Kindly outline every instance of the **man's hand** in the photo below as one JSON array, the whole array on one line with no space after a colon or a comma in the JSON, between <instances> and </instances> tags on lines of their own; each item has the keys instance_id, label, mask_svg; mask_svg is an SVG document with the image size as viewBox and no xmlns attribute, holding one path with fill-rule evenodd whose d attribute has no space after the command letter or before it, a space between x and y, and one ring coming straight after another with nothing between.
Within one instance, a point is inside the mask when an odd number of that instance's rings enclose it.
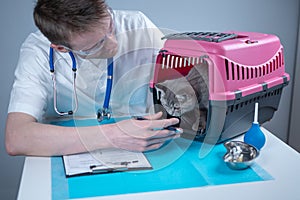
<instances>
[{"instance_id":1,"label":"man's hand","mask_svg":"<svg viewBox=\"0 0 300 200\"><path fill-rule=\"evenodd\" d=\"M155 114L143 117L149 120L140 120L132 119L121 121L115 124L111 131L103 133L106 137L108 141L110 141L112 145L118 148L124 149L132 151L137 151L141 152L156 149L160 147L168 140L180 137L181 132L182 134L182 129L177 129L177 131L173 129L169 130L163 128L179 123L179 120L175 118L167 119L163 119L159 120L163 114L160 112Z\"/></svg>"}]
</instances>

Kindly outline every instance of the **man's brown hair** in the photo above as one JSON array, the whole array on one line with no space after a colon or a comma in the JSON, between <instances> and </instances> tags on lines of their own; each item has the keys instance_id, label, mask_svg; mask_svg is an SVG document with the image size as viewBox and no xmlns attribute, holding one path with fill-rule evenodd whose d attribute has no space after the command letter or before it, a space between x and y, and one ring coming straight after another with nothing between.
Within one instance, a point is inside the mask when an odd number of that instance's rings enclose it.
<instances>
[{"instance_id":1,"label":"man's brown hair","mask_svg":"<svg viewBox=\"0 0 300 200\"><path fill-rule=\"evenodd\" d=\"M34 20L36 25L44 35L48 38L51 43L65 46L70 47L70 40L73 34L79 34L90 31L95 25L99 25L99 22L108 15L107 8L108 8L104 0L38 0L34 9L34 14L33 12Z\"/></svg>"}]
</instances>

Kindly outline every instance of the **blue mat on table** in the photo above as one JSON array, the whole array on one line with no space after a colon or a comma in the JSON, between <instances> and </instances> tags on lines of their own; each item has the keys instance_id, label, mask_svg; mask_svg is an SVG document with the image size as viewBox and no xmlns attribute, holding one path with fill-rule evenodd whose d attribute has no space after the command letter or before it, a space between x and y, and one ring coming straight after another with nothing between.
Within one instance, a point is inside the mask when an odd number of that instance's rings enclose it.
<instances>
[{"instance_id":1,"label":"blue mat on table","mask_svg":"<svg viewBox=\"0 0 300 200\"><path fill-rule=\"evenodd\" d=\"M144 192L168 190L183 188L188 188L215 185L228 184L269 180L274 179L266 171L256 164L245 170L232 170L227 167L222 158L226 151L225 147L221 144L214 147L208 155L203 158L199 159L199 151L202 143L180 138L178 138L166 144L157 150L144 153L154 168L151 170L147 170L102 174L98 174L82 176L78 176L66 178L63 165L62 157L51 157L52 187L52 199L82 198L100 196L124 194ZM66 126L86 126L97 125L97 120L72 120L68 121L54 123L57 125ZM105 123L114 123L113 119Z\"/></svg>"}]
</instances>

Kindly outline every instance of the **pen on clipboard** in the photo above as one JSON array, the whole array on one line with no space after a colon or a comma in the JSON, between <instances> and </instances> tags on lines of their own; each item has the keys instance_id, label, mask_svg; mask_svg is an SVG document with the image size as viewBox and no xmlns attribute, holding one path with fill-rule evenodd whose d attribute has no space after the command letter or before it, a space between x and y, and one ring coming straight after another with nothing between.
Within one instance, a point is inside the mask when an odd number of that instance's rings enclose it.
<instances>
[{"instance_id":1,"label":"pen on clipboard","mask_svg":"<svg viewBox=\"0 0 300 200\"><path fill-rule=\"evenodd\" d=\"M104 173L115 172L122 171L126 171L129 169L126 166L122 167L124 166L120 167L117 167L103 168L103 166L92 165L91 167L90 165L91 172L94 173Z\"/></svg>"},{"instance_id":2,"label":"pen on clipboard","mask_svg":"<svg viewBox=\"0 0 300 200\"><path fill-rule=\"evenodd\" d=\"M177 134L181 134L182 132L183 131L179 128L172 126L169 126L167 127L162 128L165 129L172 131L173 131ZM142 117L144 116L133 116L133 119L138 120L147 120L149 119Z\"/></svg>"},{"instance_id":3,"label":"pen on clipboard","mask_svg":"<svg viewBox=\"0 0 300 200\"><path fill-rule=\"evenodd\" d=\"M127 165L133 163L137 163L138 161L139 160L135 160L133 161L129 161L115 162L110 164L116 165L112 167L108 167L106 166L101 164L99 165L91 165L90 167L90 171L91 169L92 173L105 173L114 172L123 171L127 171L128 169Z\"/></svg>"}]
</instances>

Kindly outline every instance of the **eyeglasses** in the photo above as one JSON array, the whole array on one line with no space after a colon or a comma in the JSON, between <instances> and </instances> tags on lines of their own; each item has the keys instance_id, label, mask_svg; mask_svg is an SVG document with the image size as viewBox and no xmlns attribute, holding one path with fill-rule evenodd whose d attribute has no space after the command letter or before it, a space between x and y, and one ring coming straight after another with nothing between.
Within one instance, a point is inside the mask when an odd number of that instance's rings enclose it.
<instances>
[{"instance_id":1,"label":"eyeglasses","mask_svg":"<svg viewBox=\"0 0 300 200\"><path fill-rule=\"evenodd\" d=\"M68 47L61 45L63 47L67 50L79 55L84 56L92 55L99 51L103 48L105 40L109 37L114 33L114 14L111 8L108 8L108 12L110 15L110 23L108 31L103 38L102 38L92 47L88 49L82 50L74 50Z\"/></svg>"}]
</instances>

